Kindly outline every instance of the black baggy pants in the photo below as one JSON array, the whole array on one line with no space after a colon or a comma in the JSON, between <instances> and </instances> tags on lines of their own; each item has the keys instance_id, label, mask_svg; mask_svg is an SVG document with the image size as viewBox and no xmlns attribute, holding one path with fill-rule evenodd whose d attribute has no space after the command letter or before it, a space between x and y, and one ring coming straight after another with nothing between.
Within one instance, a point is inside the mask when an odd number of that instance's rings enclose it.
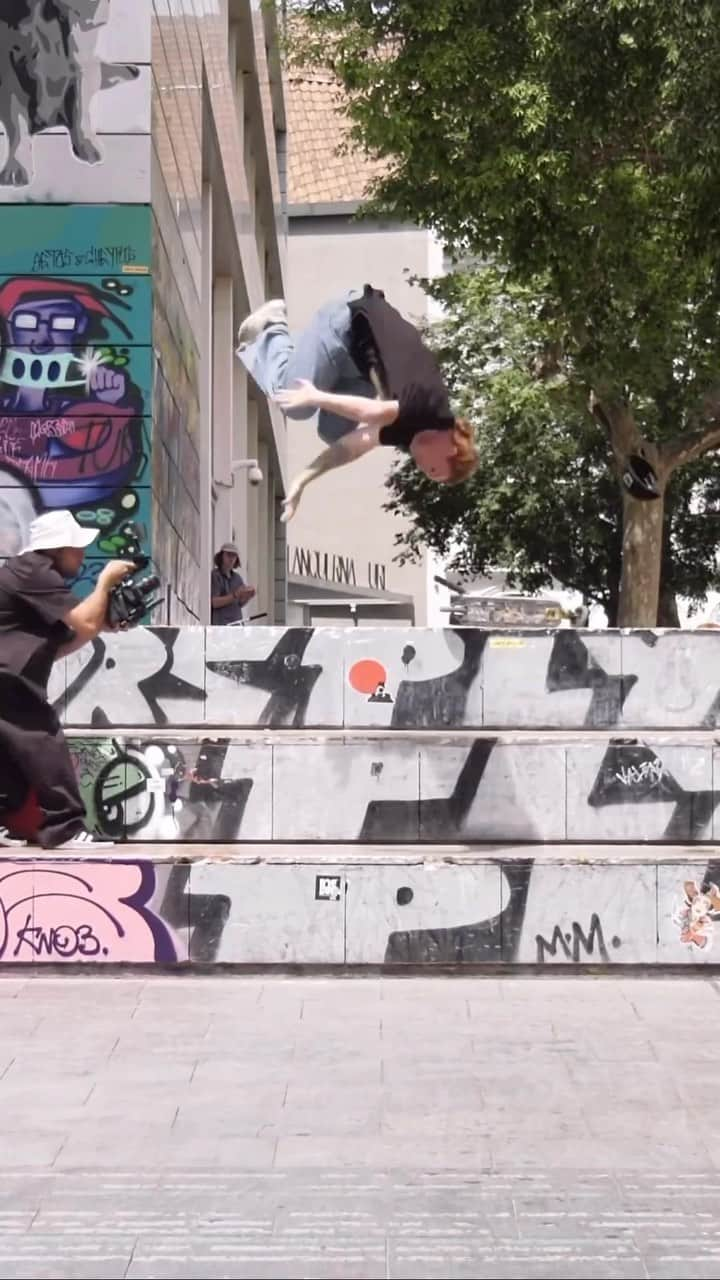
<instances>
[{"instance_id":1,"label":"black baggy pants","mask_svg":"<svg viewBox=\"0 0 720 1280\"><path fill-rule=\"evenodd\" d=\"M0 673L0 775L3 756L34 791L44 819L36 837L43 848L54 848L77 835L85 826L85 807L82 801L68 746L54 710L41 696L9 673ZM4 790L0 776L0 791Z\"/></svg>"}]
</instances>

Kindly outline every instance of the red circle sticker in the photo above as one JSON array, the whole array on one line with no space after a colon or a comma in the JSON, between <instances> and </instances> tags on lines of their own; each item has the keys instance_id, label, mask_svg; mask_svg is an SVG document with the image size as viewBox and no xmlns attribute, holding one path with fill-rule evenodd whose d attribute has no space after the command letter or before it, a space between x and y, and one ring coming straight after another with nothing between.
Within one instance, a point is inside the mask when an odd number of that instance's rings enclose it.
<instances>
[{"instance_id":1,"label":"red circle sticker","mask_svg":"<svg viewBox=\"0 0 720 1280\"><path fill-rule=\"evenodd\" d=\"M373 694L380 684L385 684L387 680L387 674L385 669L379 661L372 659L363 659L353 664L348 673L348 678L351 685L357 692L369 695Z\"/></svg>"}]
</instances>

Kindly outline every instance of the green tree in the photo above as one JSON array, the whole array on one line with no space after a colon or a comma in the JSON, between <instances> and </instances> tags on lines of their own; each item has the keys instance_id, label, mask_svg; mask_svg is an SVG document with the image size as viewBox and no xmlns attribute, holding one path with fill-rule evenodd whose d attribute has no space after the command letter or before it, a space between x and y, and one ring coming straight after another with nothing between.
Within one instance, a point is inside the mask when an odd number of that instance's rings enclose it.
<instances>
[{"instance_id":1,"label":"green tree","mask_svg":"<svg viewBox=\"0 0 720 1280\"><path fill-rule=\"evenodd\" d=\"M622 567L618 618L621 624L653 625L657 617L669 486L689 487L681 473L720 445L720 23L716 4L707 0L404 0L302 0L302 19L291 41L295 59L330 66L346 92L356 140L389 164L378 190L374 209L433 228L456 254L469 253L505 264L511 281L535 285L543 333L544 373L561 372L578 394L578 460L590 441L581 420L586 405L608 442L614 498L606 485L606 518L622 503ZM654 502L638 503L621 488L620 478L627 456L642 453L655 468L664 497Z\"/></svg>"},{"instance_id":2,"label":"green tree","mask_svg":"<svg viewBox=\"0 0 720 1280\"><path fill-rule=\"evenodd\" d=\"M410 461L398 465L391 475L389 508L409 520L409 533L397 536L401 557L411 557L427 544L466 574L481 573L500 563L508 569L511 583L531 592L550 585L554 578L606 609L611 626L618 622L622 550L622 495L608 466L609 444L586 410L578 387L559 371L548 373L543 324L535 297L543 293L540 284L517 285L493 267L449 276L428 286L445 308L446 320L427 329L427 339L442 363L457 406L477 424L480 466L467 487L443 488L426 479ZM705 459L676 473L666 492L660 601L657 620L662 625L677 625L676 593L700 601L717 582L716 551L720 504L720 460Z\"/></svg>"}]
</instances>

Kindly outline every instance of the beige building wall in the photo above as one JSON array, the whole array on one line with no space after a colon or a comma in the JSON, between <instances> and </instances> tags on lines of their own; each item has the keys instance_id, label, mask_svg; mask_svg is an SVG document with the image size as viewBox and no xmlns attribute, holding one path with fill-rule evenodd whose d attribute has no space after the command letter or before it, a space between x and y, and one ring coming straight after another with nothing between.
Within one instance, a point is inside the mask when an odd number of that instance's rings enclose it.
<instances>
[{"instance_id":1,"label":"beige building wall","mask_svg":"<svg viewBox=\"0 0 720 1280\"><path fill-rule=\"evenodd\" d=\"M291 329L302 329L321 305L367 283L383 290L389 302L415 323L432 316L432 304L410 279L439 276L443 269L442 252L430 233L413 226L361 218L358 213L384 165L358 149L351 139L341 88L330 71L292 67L286 74L288 204L289 222L287 297ZM289 621L392 625L402 620L426 623L430 569L428 561L400 566L395 559L402 523L382 509L391 496L385 481L401 455L394 449L378 449L352 465L322 477L306 489L296 515L287 527ZM317 437L314 422L287 422L288 472L291 477L324 447Z\"/></svg>"},{"instance_id":2,"label":"beige building wall","mask_svg":"<svg viewBox=\"0 0 720 1280\"><path fill-rule=\"evenodd\" d=\"M249 383L234 353L238 325L248 311L285 290L286 218L284 150L286 123L274 6L258 6L254 0L222 0L210 7L201 0L153 0L152 39L153 107L152 207L156 274L154 327L157 445L154 500L156 557L164 580L172 586L170 622L209 621L212 556L221 543L233 539L239 546L246 580L257 588L257 599L245 613L264 612L268 621L284 621L285 576L273 544L284 541L277 519L285 481L285 426L282 416ZM248 485L248 468L234 465L251 457L259 462L264 478L258 487Z\"/></svg>"},{"instance_id":3,"label":"beige building wall","mask_svg":"<svg viewBox=\"0 0 720 1280\"><path fill-rule=\"evenodd\" d=\"M350 213L295 217L291 208L288 266L288 308L291 331L303 329L319 306L351 289L370 283L383 289L389 302L415 323L427 317L428 301L422 290L410 283L410 277L436 274L437 252L430 233L416 228L354 219ZM413 597L416 623L420 626L427 621L427 561L401 566L394 561L396 536L403 526L401 520L382 509L390 495L384 483L399 454L393 449L379 449L348 467L321 477L306 489L297 513L287 530L290 571L297 562L296 548L352 559L358 587L374 587L380 595L390 593ZM316 433L315 422L288 422L288 470L291 477L324 447ZM290 597L301 595L301 588L291 584Z\"/></svg>"}]
</instances>

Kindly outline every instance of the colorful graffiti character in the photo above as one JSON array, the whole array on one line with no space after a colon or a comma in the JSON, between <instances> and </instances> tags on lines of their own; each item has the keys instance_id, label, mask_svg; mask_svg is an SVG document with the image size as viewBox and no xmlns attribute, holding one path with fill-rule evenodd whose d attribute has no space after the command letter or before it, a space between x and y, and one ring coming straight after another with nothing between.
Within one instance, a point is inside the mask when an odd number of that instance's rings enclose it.
<instances>
[{"instance_id":1,"label":"colorful graffiti character","mask_svg":"<svg viewBox=\"0 0 720 1280\"><path fill-rule=\"evenodd\" d=\"M117 326L127 338L131 334L118 312L130 288L113 281L105 282L105 289L69 280L21 277L8 280L0 289L0 324L2 328L2 354L0 362L0 470L20 477L31 490L38 510L106 501L136 473L141 454L142 397L123 366L128 360L103 344L108 326Z\"/></svg>"},{"instance_id":2,"label":"colorful graffiti character","mask_svg":"<svg viewBox=\"0 0 720 1280\"><path fill-rule=\"evenodd\" d=\"M695 881L686 881L684 885L684 897L673 913L673 921L680 929L680 941L704 950L712 946L715 923L720 920L720 889L713 883L699 887Z\"/></svg>"}]
</instances>

